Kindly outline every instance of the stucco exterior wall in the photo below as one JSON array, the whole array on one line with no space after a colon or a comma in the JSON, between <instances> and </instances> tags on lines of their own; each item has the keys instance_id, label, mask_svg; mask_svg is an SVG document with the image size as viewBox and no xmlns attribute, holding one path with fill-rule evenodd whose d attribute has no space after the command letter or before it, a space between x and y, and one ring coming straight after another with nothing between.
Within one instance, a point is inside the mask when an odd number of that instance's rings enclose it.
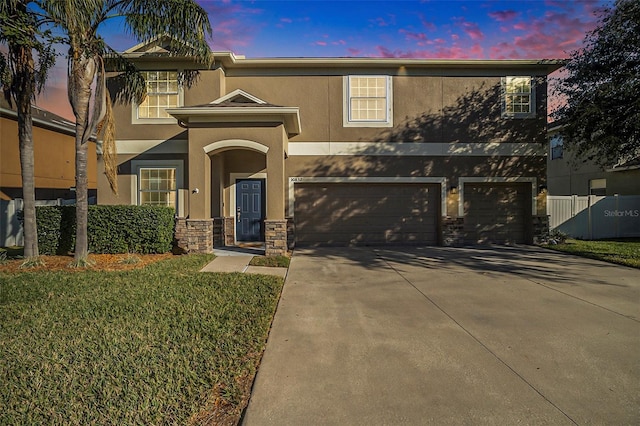
<instances>
[{"instance_id":1,"label":"stucco exterior wall","mask_svg":"<svg viewBox=\"0 0 640 426\"><path fill-rule=\"evenodd\" d=\"M33 129L36 199L75 198L74 193L69 189L75 186L75 147L74 136L39 127L34 124ZM17 121L13 119L0 117L0 190L4 193L2 197L7 199L21 197L22 187ZM97 187L97 167L96 144L88 141L88 162L87 166L88 182L88 188L94 191Z\"/></svg>"},{"instance_id":2,"label":"stucco exterior wall","mask_svg":"<svg viewBox=\"0 0 640 426\"><path fill-rule=\"evenodd\" d=\"M596 179L606 179L606 195L640 195L640 169L634 169L613 171L607 170L589 162L581 162L574 164L571 153L565 150L562 158L552 159L550 154L547 158L548 190L549 195L557 196L580 195L589 195L590 187L590 181Z\"/></svg>"}]
</instances>

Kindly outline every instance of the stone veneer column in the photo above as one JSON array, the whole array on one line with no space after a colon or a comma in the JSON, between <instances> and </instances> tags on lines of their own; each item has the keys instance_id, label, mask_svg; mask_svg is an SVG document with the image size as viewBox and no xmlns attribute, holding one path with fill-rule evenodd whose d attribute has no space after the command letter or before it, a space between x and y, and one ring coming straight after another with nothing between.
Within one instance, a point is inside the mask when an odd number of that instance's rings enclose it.
<instances>
[{"instance_id":1,"label":"stone veneer column","mask_svg":"<svg viewBox=\"0 0 640 426\"><path fill-rule=\"evenodd\" d=\"M270 256L285 255L287 252L287 219L281 220L265 220L265 255Z\"/></svg>"},{"instance_id":2,"label":"stone veneer column","mask_svg":"<svg viewBox=\"0 0 640 426\"><path fill-rule=\"evenodd\" d=\"M234 246L235 242L234 228L234 224L235 218L233 217L224 217L224 246Z\"/></svg>"},{"instance_id":3,"label":"stone veneer column","mask_svg":"<svg viewBox=\"0 0 640 426\"><path fill-rule=\"evenodd\" d=\"M540 244L548 241L550 228L549 227L549 215L543 215L541 216L533 216L532 220L533 236L533 244Z\"/></svg>"},{"instance_id":4,"label":"stone veneer column","mask_svg":"<svg viewBox=\"0 0 640 426\"><path fill-rule=\"evenodd\" d=\"M213 247L221 247L225 245L224 236L224 218L220 217L215 217L217 218L213 218Z\"/></svg>"},{"instance_id":5,"label":"stone veneer column","mask_svg":"<svg viewBox=\"0 0 640 426\"><path fill-rule=\"evenodd\" d=\"M214 226L213 219L191 219L177 218L174 237L176 241L176 245L179 251L189 253L209 253L213 252L213 246Z\"/></svg>"},{"instance_id":6,"label":"stone veneer column","mask_svg":"<svg viewBox=\"0 0 640 426\"><path fill-rule=\"evenodd\" d=\"M464 246L464 217L442 217L442 245L448 247Z\"/></svg>"}]
</instances>

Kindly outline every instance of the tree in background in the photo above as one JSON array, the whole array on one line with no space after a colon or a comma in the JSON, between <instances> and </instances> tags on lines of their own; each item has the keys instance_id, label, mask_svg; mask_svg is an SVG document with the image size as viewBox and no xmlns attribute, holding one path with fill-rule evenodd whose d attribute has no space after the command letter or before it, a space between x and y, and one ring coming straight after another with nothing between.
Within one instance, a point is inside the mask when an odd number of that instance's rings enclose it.
<instances>
[{"instance_id":1,"label":"tree in background","mask_svg":"<svg viewBox=\"0 0 640 426\"><path fill-rule=\"evenodd\" d=\"M128 87L119 96L123 100L141 99L146 93L145 80L133 65L129 64L106 44L98 29L104 22L114 18L121 19L127 31L142 42L164 35L172 40L171 50L174 55L193 57L195 61L210 63L211 53L206 37L211 35L211 28L206 11L192 0L40 0L39 4L45 15L49 17L52 23L65 33L65 43L69 46L68 69L68 93L71 106L76 119L76 226L75 263L82 266L88 254L87 218L88 210L87 146L90 137L100 128L103 132L103 154L106 172L115 193L117 189L115 178L115 133L111 111L111 101L106 87L105 58L109 57L122 71L121 77Z\"/></svg>"},{"instance_id":2,"label":"tree in background","mask_svg":"<svg viewBox=\"0 0 640 426\"><path fill-rule=\"evenodd\" d=\"M24 255L28 262L38 262L39 255L35 205L34 152L31 102L35 100L35 95L41 91L44 86L48 70L55 64L55 55L52 45L55 40L49 31L42 28L43 21L28 9L32 0L4 0L0 5L0 42L7 45L9 52L0 55L0 81L5 98L11 106L15 103L17 114L18 134L23 198L24 202L23 212L24 228Z\"/></svg>"},{"instance_id":3,"label":"tree in background","mask_svg":"<svg viewBox=\"0 0 640 426\"><path fill-rule=\"evenodd\" d=\"M574 155L577 160L592 161L602 167L609 167L637 159L640 155L640 0L616 0L614 6L603 10L598 27L586 36L583 50L573 52L565 68L569 75L558 83L556 93L567 101L552 113L553 118L564 124L561 134L564 140L564 147Z\"/></svg>"}]
</instances>

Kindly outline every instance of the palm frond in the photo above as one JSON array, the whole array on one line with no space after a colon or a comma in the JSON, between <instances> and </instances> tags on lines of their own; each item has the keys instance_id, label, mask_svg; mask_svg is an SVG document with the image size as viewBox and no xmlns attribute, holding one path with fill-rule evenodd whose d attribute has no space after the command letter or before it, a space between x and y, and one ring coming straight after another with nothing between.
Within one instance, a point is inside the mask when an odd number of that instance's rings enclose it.
<instances>
[{"instance_id":1,"label":"palm frond","mask_svg":"<svg viewBox=\"0 0 640 426\"><path fill-rule=\"evenodd\" d=\"M149 40L160 35L165 35L169 37L171 45L171 53L179 56L186 56L205 64L210 64L213 58L206 38L212 35L212 30L206 11L194 1L190 0L129 0L126 10L126 17L127 27L134 36L140 40ZM153 13L148 12L153 9Z\"/></svg>"},{"instance_id":2,"label":"palm frond","mask_svg":"<svg viewBox=\"0 0 640 426\"><path fill-rule=\"evenodd\" d=\"M105 96L106 104L105 115L98 127L98 134L102 133L102 153L105 170L105 174L110 185L112 192L116 195L118 194L117 173L117 155L115 135L115 123L110 96Z\"/></svg>"}]
</instances>

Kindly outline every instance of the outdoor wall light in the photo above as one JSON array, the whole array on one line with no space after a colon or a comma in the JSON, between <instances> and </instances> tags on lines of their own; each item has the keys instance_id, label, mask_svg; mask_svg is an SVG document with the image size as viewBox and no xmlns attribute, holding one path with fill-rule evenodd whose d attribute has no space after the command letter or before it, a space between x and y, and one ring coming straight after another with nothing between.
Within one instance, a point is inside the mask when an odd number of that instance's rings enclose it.
<instances>
[{"instance_id":1,"label":"outdoor wall light","mask_svg":"<svg viewBox=\"0 0 640 426\"><path fill-rule=\"evenodd\" d=\"M450 189L450 193L453 194L457 194L458 192L458 188L455 186L451 186Z\"/></svg>"},{"instance_id":2,"label":"outdoor wall light","mask_svg":"<svg viewBox=\"0 0 640 426\"><path fill-rule=\"evenodd\" d=\"M199 189L198 188L194 188L192 191L193 194L197 194L199 193Z\"/></svg>"}]
</instances>

